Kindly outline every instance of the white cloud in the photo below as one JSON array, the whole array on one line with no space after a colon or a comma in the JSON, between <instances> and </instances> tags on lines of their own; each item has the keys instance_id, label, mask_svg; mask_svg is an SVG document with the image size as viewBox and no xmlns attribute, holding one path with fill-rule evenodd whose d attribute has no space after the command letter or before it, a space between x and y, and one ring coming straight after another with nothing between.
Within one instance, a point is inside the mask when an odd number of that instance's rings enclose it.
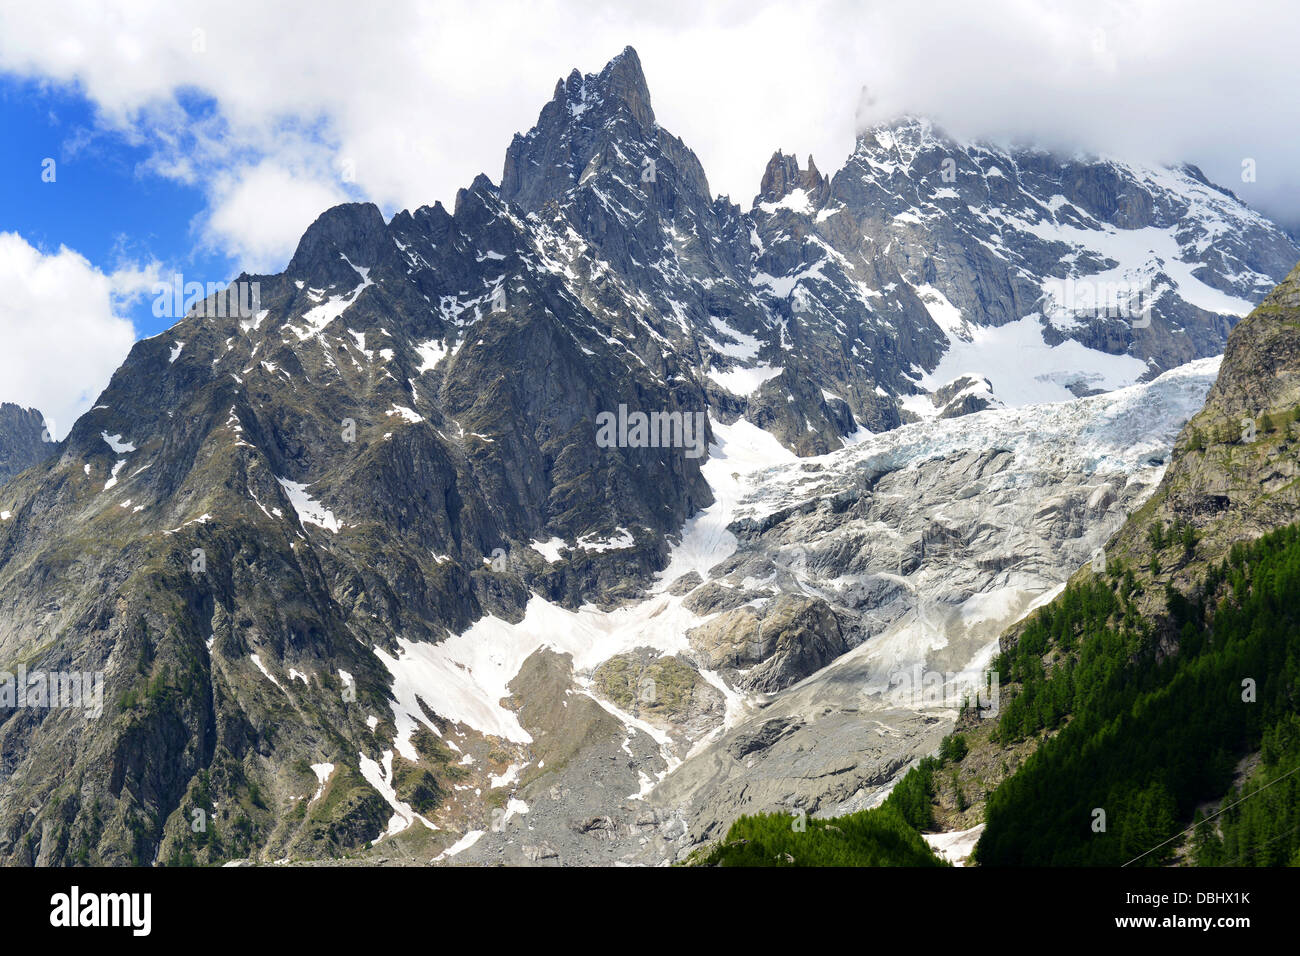
<instances>
[{"instance_id":1,"label":"white cloud","mask_svg":"<svg viewBox=\"0 0 1300 956\"><path fill-rule=\"evenodd\" d=\"M252 166L219 175L213 189L214 209L204 231L204 244L229 253L240 264L240 268L251 273L279 272L291 256L305 229L326 209L349 198L338 186L308 172L287 168L271 159Z\"/></svg>"},{"instance_id":2,"label":"white cloud","mask_svg":"<svg viewBox=\"0 0 1300 956\"><path fill-rule=\"evenodd\" d=\"M815 153L824 172L837 168L853 146L856 109L868 121L910 109L965 135L1016 136L1142 158L1190 161L1275 216L1300 224L1300 96L1294 39L1300 32L1300 8L1277 0L1080 0L1047 4L1016 0L878 0L806 0L795 9L777 0L697 0L611 6L577 0L518 0L475 5L398 0L366 9L341 0L315 3L306 17L299 6L248 0L139 0L123 11L94 0L65 0L43 5L8 4L0 12L0 69L77 85L102 109L102 121L156 146L150 169L204 186L212 207L198 227L253 269L279 268L308 205L364 196L390 210L449 200L480 171L499 179L504 151L514 132L529 129L558 79L575 66L591 73L630 42L642 55L659 120L699 153L715 190L747 205L773 148ZM215 109L197 123L175 104L178 90L212 97ZM1257 160L1258 182L1240 182L1241 160ZM343 181L345 160L356 184Z\"/></svg>"},{"instance_id":3,"label":"white cloud","mask_svg":"<svg viewBox=\"0 0 1300 956\"><path fill-rule=\"evenodd\" d=\"M119 308L133 305L154 292L155 285L163 279L161 262L154 258L147 264L129 263L121 266L109 275L109 280L115 302Z\"/></svg>"},{"instance_id":4,"label":"white cloud","mask_svg":"<svg viewBox=\"0 0 1300 956\"><path fill-rule=\"evenodd\" d=\"M0 300L0 399L41 410L55 438L63 438L77 417L89 408L127 354L136 337L131 323L117 314L121 295L129 297L146 287L153 277L148 268L129 267L109 276L94 268L84 257L64 247L54 254L44 254L13 232L0 233L0 287L6 291Z\"/></svg>"}]
</instances>

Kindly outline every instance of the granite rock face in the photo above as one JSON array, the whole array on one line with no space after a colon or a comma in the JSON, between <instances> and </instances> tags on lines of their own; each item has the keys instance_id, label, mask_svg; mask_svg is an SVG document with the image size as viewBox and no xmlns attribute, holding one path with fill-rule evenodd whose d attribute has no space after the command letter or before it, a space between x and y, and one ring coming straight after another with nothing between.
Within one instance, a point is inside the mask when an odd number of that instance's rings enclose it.
<instances>
[{"instance_id":1,"label":"granite rock face","mask_svg":"<svg viewBox=\"0 0 1300 956\"><path fill-rule=\"evenodd\" d=\"M13 403L0 403L0 485L17 474L36 464L55 451L56 446L46 429L43 417L37 409L25 409Z\"/></svg>"}]
</instances>

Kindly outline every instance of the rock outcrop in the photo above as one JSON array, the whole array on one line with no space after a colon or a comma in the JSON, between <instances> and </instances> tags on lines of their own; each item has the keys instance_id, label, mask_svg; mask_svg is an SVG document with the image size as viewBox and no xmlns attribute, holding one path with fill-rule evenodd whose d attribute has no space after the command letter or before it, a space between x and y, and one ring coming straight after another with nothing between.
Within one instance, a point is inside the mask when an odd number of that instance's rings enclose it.
<instances>
[{"instance_id":1,"label":"rock outcrop","mask_svg":"<svg viewBox=\"0 0 1300 956\"><path fill-rule=\"evenodd\" d=\"M57 447L46 429L43 417L37 409L26 409L8 402L0 404L0 485L19 473L38 463L55 451Z\"/></svg>"}]
</instances>

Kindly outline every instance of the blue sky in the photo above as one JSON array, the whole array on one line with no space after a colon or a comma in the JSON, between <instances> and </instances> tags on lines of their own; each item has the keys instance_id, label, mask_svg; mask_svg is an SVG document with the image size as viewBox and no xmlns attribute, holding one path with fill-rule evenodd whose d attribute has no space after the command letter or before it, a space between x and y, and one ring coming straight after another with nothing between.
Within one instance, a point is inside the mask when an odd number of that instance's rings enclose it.
<instances>
[{"instance_id":1,"label":"blue sky","mask_svg":"<svg viewBox=\"0 0 1300 956\"><path fill-rule=\"evenodd\" d=\"M0 75L0 126L7 144L0 154L0 231L15 231L42 252L55 253L61 245L75 249L106 274L121 267L156 262L165 277L178 272L197 281L230 281L240 271L230 254L203 246L197 233L207 201L199 186L169 179L147 168L151 147L121 132L97 127L94 106L75 89ZM149 290L123 303L121 314L131 320L140 338L163 332L175 320L153 316L153 296ZM47 157L54 160L53 182L45 181Z\"/></svg>"}]
</instances>

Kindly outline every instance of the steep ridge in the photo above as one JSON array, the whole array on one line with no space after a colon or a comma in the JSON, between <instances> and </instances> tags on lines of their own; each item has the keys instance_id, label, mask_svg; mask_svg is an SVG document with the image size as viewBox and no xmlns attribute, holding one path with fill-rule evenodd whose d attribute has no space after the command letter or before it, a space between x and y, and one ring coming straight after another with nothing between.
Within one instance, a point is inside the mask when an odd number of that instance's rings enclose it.
<instances>
[{"instance_id":1,"label":"steep ridge","mask_svg":"<svg viewBox=\"0 0 1300 956\"><path fill-rule=\"evenodd\" d=\"M892 328L893 349L863 342L874 363L892 355L890 373L876 376L908 411L925 417L935 413L929 402L907 398L919 388L932 392L964 374L990 378L992 393L1010 404L1062 399L1149 378L1193 359L1221 353L1228 328L1285 275L1300 253L1289 236L1189 167L1157 168L1092 157L1059 157L1043 151L957 142L921 118L905 117L860 133L854 153L827 186L811 168L802 174L787 156L774 155L753 213L761 246L758 265L773 288L789 294L800 307L803 324L847 337L843 316L855 311L853 290L843 276L875 272L867 288L888 291L885 276L900 274L934 319L910 332L929 341L909 346L909 332Z\"/></svg>"},{"instance_id":2,"label":"steep ridge","mask_svg":"<svg viewBox=\"0 0 1300 956\"><path fill-rule=\"evenodd\" d=\"M609 808L647 795L699 745L743 716L746 695L784 692L901 616L899 582L848 603L796 587L766 596L747 572L724 584L712 572L758 529L740 507L750 475L810 453L877 451L901 421L1025 401L992 372L926 398L926 378L987 320L989 295L961 296L959 280L890 236L864 231L884 201L861 185L865 167L831 178L778 156L752 213L711 195L699 161L655 120L639 61L630 47L598 74L568 76L529 133L511 143L500 189L480 175L448 211L438 204L384 219L374 205L348 204L326 211L306 233L284 274L237 278L249 310L209 298L163 335L137 343L95 405L50 456L0 489L0 671L103 676L96 707L15 706L0 696L0 860L17 863L179 863L340 855L378 838L423 862L519 824L535 787L558 788L560 804L591 809L582 833L608 833ZM1206 228L1187 239L1207 288L1248 296L1270 260L1247 259L1231 228ZM1154 374L1167 357L1136 338L1123 373L1089 379L1096 355L1075 352L1053 398ZM862 502L862 520L903 529L908 551L934 556L934 536L968 535ZM1101 527L1073 513L1050 533L1051 579ZM1043 198L1052 220L1111 237L1147 220L1072 211ZM973 488L989 462L964 445L926 481ZM601 437L600 417L629 411L679 424L661 443L629 429ZM1156 313L1160 323L1197 324L1209 354L1230 309ZM1068 254L1054 238L1049 266L1009 294L1009 325ZM724 796L704 822L676 818L687 843L735 808ZM1098 518L1140 500L1141 483L1088 506ZM1184 405L1172 400L1150 439L1155 456ZM738 600L764 602L760 620L725 620ZM987 412L1032 433L1040 418L1011 409ZM1077 462L1055 479L1089 484L1098 464ZM899 436L964 434L945 419ZM1150 466L1127 451L1115 471L1127 478ZM1023 278L1033 265L1027 253L1000 267ZM1111 261L1078 252L1072 260L1093 273ZM813 539L823 529L794 523L781 533ZM1105 182L1078 193L1108 204ZM895 606L864 624L865 607ZM1261 243L1283 243L1260 222ZM1244 222L1252 215L1215 192Z\"/></svg>"}]
</instances>

